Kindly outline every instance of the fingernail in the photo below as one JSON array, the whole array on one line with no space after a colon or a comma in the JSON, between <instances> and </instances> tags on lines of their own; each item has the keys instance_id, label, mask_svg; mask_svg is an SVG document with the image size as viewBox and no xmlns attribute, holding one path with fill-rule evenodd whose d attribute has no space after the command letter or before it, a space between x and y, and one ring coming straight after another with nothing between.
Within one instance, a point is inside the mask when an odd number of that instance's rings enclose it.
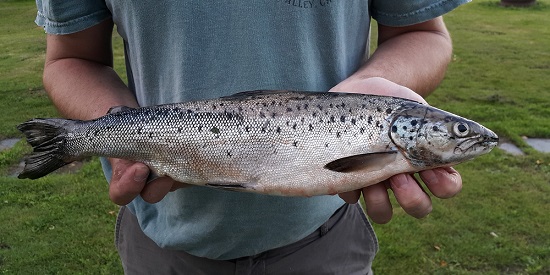
<instances>
[{"instance_id":1,"label":"fingernail","mask_svg":"<svg viewBox=\"0 0 550 275\"><path fill-rule=\"evenodd\" d=\"M149 169L141 166L142 167L136 168L134 175L134 181L138 182L142 182L146 180L148 176L149 172Z\"/></svg>"},{"instance_id":2,"label":"fingernail","mask_svg":"<svg viewBox=\"0 0 550 275\"><path fill-rule=\"evenodd\" d=\"M408 180L407 175L403 174L398 174L389 179L391 183L394 188L403 189L409 188L408 187Z\"/></svg>"},{"instance_id":3,"label":"fingernail","mask_svg":"<svg viewBox=\"0 0 550 275\"><path fill-rule=\"evenodd\" d=\"M438 182L438 179L434 171L432 170L427 170L422 172L422 180L423 178L424 182L428 182L434 184Z\"/></svg>"}]
</instances>

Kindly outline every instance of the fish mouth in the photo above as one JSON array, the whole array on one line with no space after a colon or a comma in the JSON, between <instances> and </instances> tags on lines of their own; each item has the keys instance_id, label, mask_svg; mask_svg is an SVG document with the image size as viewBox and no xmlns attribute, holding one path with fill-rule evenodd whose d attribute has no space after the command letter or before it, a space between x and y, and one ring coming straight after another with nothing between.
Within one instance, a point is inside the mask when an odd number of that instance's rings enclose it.
<instances>
[{"instance_id":1,"label":"fish mouth","mask_svg":"<svg viewBox=\"0 0 550 275\"><path fill-rule=\"evenodd\" d=\"M459 144L457 146L454 151L455 154L462 154L470 152L478 152L482 154L490 151L499 144L499 138L496 134L489 130L487 130L487 133L478 135L475 137L470 137Z\"/></svg>"}]
</instances>

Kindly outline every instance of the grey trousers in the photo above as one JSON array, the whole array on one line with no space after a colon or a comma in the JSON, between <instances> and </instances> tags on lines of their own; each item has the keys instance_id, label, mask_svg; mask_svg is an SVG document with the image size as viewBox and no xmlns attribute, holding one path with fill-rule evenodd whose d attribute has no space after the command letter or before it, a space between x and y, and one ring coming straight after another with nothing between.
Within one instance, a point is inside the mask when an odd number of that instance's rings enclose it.
<instances>
[{"instance_id":1,"label":"grey trousers","mask_svg":"<svg viewBox=\"0 0 550 275\"><path fill-rule=\"evenodd\" d=\"M193 256L185 252L160 248L142 232L134 215L123 206L119 213L116 229L116 245L121 259L125 274L190 274L194 275L205 274L239 274L267 274L343 274L347 275L356 274L372 274L371 267L372 262L378 249L378 244L373 230L360 206L356 204L350 205L345 203L329 220L313 233L298 242L251 256L230 260L215 260Z\"/></svg>"}]
</instances>

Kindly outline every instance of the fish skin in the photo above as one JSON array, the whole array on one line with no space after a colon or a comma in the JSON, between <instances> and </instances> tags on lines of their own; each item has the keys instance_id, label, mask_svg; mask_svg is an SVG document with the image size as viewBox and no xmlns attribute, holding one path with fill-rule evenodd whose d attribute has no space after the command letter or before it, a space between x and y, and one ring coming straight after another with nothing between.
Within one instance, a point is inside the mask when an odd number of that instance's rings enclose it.
<instances>
[{"instance_id":1,"label":"fish skin","mask_svg":"<svg viewBox=\"0 0 550 275\"><path fill-rule=\"evenodd\" d=\"M488 152L497 144L498 138L493 132L477 123L427 105L401 98L372 95L327 92L253 91L216 99L138 108L117 108L103 117L88 121L57 119L33 119L18 126L35 150L27 159L25 167L19 178L39 178L70 162L89 156L99 156L128 159L145 163L158 175L165 175L186 183L240 191L289 196L306 196L334 194L357 189L380 182L396 174L415 172L437 167L454 165Z\"/></svg>"}]
</instances>

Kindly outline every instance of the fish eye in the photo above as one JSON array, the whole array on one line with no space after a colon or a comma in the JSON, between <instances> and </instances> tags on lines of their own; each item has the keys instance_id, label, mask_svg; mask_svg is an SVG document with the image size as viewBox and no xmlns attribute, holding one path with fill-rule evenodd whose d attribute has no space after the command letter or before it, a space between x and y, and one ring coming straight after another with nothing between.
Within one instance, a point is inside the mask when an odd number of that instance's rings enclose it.
<instances>
[{"instance_id":1,"label":"fish eye","mask_svg":"<svg viewBox=\"0 0 550 275\"><path fill-rule=\"evenodd\" d=\"M464 137L468 135L470 130L469 125L465 123L459 122L458 122L453 125L453 133L459 137Z\"/></svg>"}]
</instances>

